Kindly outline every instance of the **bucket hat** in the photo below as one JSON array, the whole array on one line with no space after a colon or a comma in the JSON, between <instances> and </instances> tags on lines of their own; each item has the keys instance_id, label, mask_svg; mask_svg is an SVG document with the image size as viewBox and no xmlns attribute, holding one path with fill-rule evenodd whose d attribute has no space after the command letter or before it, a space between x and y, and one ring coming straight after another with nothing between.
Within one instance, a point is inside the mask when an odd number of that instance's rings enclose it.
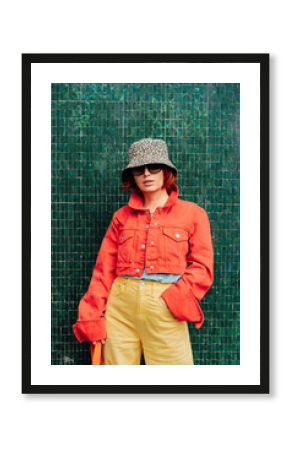
<instances>
[{"instance_id":1,"label":"bucket hat","mask_svg":"<svg viewBox=\"0 0 290 450\"><path fill-rule=\"evenodd\" d=\"M129 162L127 166L122 170L122 180L124 181L127 177L129 170L132 168L149 164L154 164L158 163L163 164L167 166L172 169L177 175L177 169L174 165L170 160L168 156L168 150L166 142L161 139L145 138L135 142L129 147L128 154Z\"/></svg>"}]
</instances>

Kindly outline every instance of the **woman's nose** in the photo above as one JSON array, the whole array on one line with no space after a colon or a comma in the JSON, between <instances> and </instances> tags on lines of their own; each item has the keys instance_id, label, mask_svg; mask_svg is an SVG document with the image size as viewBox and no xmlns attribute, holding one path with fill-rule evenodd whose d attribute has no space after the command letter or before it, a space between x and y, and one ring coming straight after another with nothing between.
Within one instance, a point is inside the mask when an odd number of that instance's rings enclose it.
<instances>
[{"instance_id":1,"label":"woman's nose","mask_svg":"<svg viewBox=\"0 0 290 450\"><path fill-rule=\"evenodd\" d=\"M146 175L150 175L150 172L148 168L146 167L148 166L145 166L144 173Z\"/></svg>"}]
</instances>

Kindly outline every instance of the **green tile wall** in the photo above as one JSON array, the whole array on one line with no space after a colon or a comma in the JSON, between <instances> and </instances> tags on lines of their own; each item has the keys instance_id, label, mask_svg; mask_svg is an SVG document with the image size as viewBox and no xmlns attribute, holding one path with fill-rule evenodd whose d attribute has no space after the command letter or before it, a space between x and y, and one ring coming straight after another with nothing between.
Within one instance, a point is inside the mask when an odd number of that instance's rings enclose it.
<instances>
[{"instance_id":1,"label":"green tile wall","mask_svg":"<svg viewBox=\"0 0 290 450\"><path fill-rule=\"evenodd\" d=\"M88 345L77 343L70 326L75 322L79 300L88 287L99 246L114 211L128 201L129 194L119 190L121 170L126 164L128 147L133 141L146 137L162 138L167 142L171 159L180 171L177 179L181 198L196 202L205 208L210 218L215 255L214 285L202 301L205 318L204 326L198 331L190 322L189 327L196 364L210 365L239 364L240 360L239 282L240 278L239 251L240 247L239 222L239 135L240 101L239 84L51 84L52 142L52 293L52 364L58 365L67 364L73 365L90 364Z\"/></svg>"}]
</instances>

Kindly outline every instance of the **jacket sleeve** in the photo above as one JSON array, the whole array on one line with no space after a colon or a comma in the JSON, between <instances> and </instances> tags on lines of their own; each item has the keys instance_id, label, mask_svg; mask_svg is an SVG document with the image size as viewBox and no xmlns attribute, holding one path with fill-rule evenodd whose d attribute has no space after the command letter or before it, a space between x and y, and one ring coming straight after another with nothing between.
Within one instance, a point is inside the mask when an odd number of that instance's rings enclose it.
<instances>
[{"instance_id":1,"label":"jacket sleeve","mask_svg":"<svg viewBox=\"0 0 290 450\"><path fill-rule=\"evenodd\" d=\"M204 321L204 316L199 304L200 301L212 285L213 281L213 271L214 257L210 227L210 223L206 212L203 208L199 208L197 213L193 231L190 235L189 242L189 251L187 257L187 266L181 278L162 293L162 297L166 302L173 315L179 320L184 321L190 321L195 323L196 328L200 328Z\"/></svg>"},{"instance_id":2,"label":"jacket sleeve","mask_svg":"<svg viewBox=\"0 0 290 450\"><path fill-rule=\"evenodd\" d=\"M105 313L107 299L113 282L116 276L117 245L118 243L118 224L114 215L102 241L93 270L89 286L87 291L81 299L78 306L78 315L76 323L72 327L74 333L76 338L79 342L89 341L90 342L106 338L106 332L104 312Z\"/></svg>"}]
</instances>

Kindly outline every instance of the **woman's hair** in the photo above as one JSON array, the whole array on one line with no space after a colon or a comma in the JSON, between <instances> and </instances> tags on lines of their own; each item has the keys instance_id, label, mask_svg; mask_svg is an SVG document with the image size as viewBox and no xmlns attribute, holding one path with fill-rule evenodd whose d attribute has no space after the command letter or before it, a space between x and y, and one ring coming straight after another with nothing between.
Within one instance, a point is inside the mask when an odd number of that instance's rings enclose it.
<instances>
[{"instance_id":1,"label":"woman's hair","mask_svg":"<svg viewBox=\"0 0 290 450\"><path fill-rule=\"evenodd\" d=\"M168 167L163 167L164 180L163 187L167 189L169 189L174 182L175 182L177 175L175 172ZM130 170L128 170L125 178L122 182L121 189L126 190L133 189L135 190L140 191L138 187L135 182L134 178Z\"/></svg>"}]
</instances>

